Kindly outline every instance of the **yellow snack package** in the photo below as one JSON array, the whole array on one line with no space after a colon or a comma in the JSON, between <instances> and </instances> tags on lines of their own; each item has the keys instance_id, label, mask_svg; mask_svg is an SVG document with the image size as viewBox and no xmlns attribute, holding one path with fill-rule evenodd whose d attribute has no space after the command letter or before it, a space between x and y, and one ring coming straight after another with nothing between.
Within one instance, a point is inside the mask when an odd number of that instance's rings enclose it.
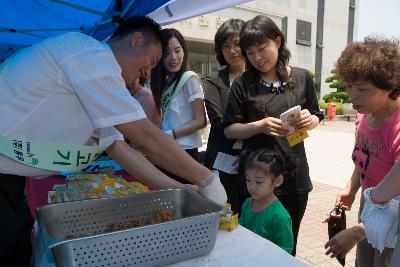
<instances>
[{"instance_id":1,"label":"yellow snack package","mask_svg":"<svg viewBox=\"0 0 400 267\"><path fill-rule=\"evenodd\" d=\"M221 230L228 231L232 231L238 228L238 213L235 214L231 213L226 213L225 215L221 217L219 224L219 229ZM225 206L226 208L231 209L231 206L228 202Z\"/></svg>"},{"instance_id":2,"label":"yellow snack package","mask_svg":"<svg viewBox=\"0 0 400 267\"><path fill-rule=\"evenodd\" d=\"M85 192L82 191L78 189L70 188L65 188L64 192L63 193L63 200L65 201L69 201L82 200L86 199L86 197Z\"/></svg>"},{"instance_id":3,"label":"yellow snack package","mask_svg":"<svg viewBox=\"0 0 400 267\"><path fill-rule=\"evenodd\" d=\"M48 191L48 204L53 204L57 203L57 200L56 191Z\"/></svg>"},{"instance_id":4,"label":"yellow snack package","mask_svg":"<svg viewBox=\"0 0 400 267\"><path fill-rule=\"evenodd\" d=\"M105 188L106 186L104 182L104 178L100 177L101 176L97 176L86 180L82 180L82 189L86 192L92 192L97 193L105 191Z\"/></svg>"},{"instance_id":5,"label":"yellow snack package","mask_svg":"<svg viewBox=\"0 0 400 267\"><path fill-rule=\"evenodd\" d=\"M115 178L116 183L120 184L122 187L127 187L129 186L129 182L124 179L125 178L119 177L117 178Z\"/></svg>"},{"instance_id":6,"label":"yellow snack package","mask_svg":"<svg viewBox=\"0 0 400 267\"><path fill-rule=\"evenodd\" d=\"M126 187L130 192L134 193L138 193L147 192L149 191L148 187L138 182L130 182Z\"/></svg>"},{"instance_id":7,"label":"yellow snack package","mask_svg":"<svg viewBox=\"0 0 400 267\"><path fill-rule=\"evenodd\" d=\"M288 141L290 146L292 147L296 145L301 142L308 137L308 133L306 129L304 128L300 128L302 129L298 129L289 136L287 138Z\"/></svg>"},{"instance_id":8,"label":"yellow snack package","mask_svg":"<svg viewBox=\"0 0 400 267\"><path fill-rule=\"evenodd\" d=\"M86 192L85 195L87 199L94 199L99 198L99 195L97 193L93 192Z\"/></svg>"},{"instance_id":9,"label":"yellow snack package","mask_svg":"<svg viewBox=\"0 0 400 267\"><path fill-rule=\"evenodd\" d=\"M116 189L112 194L112 196L128 196L129 194L129 192L127 188L118 188L120 189Z\"/></svg>"},{"instance_id":10,"label":"yellow snack package","mask_svg":"<svg viewBox=\"0 0 400 267\"><path fill-rule=\"evenodd\" d=\"M106 177L104 179L104 183L105 185L110 187L115 188L116 180L114 178Z\"/></svg>"}]
</instances>

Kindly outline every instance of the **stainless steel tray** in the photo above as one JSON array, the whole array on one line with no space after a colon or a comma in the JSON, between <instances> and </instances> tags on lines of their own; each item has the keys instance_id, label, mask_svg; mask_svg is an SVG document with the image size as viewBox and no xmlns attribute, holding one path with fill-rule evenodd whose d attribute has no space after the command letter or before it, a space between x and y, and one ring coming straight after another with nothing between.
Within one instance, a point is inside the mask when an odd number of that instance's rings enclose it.
<instances>
[{"instance_id":1,"label":"stainless steel tray","mask_svg":"<svg viewBox=\"0 0 400 267\"><path fill-rule=\"evenodd\" d=\"M96 199L63 203L45 206L37 209L37 215L40 231L44 241L52 250L57 266L159 266L173 263L205 255L211 252L215 244L220 216L226 213L225 208L200 196L196 193L185 190L172 189L114 198ZM113 232L106 232L110 224L135 220L149 220L157 211L175 210L175 215L172 221L149 225ZM67 239L73 235L77 238Z\"/></svg>"}]
</instances>

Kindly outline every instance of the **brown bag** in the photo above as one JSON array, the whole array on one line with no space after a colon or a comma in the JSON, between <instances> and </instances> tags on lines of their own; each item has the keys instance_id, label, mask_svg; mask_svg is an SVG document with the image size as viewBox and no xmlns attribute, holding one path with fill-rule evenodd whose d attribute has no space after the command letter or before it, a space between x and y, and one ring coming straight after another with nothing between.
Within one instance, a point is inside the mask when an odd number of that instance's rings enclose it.
<instances>
[{"instance_id":1,"label":"brown bag","mask_svg":"<svg viewBox=\"0 0 400 267\"><path fill-rule=\"evenodd\" d=\"M330 239L338 233L343 230L346 229L346 219L345 210L337 207L335 207L330 213L328 219L327 218L328 227L328 231L329 239ZM345 257L342 258L336 257L340 264L343 266L345 265Z\"/></svg>"}]
</instances>

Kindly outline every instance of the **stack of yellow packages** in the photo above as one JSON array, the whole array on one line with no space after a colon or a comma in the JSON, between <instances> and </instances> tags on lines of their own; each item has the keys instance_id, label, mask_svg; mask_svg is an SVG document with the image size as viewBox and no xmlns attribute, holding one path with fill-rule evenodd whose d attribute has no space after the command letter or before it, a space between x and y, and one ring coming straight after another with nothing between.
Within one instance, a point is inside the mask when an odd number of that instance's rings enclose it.
<instances>
[{"instance_id":1,"label":"stack of yellow packages","mask_svg":"<svg viewBox=\"0 0 400 267\"><path fill-rule=\"evenodd\" d=\"M145 192L149 191L148 187L138 182L128 182L124 179L120 177L110 177L105 174L90 174L84 173L80 174L75 174L66 176L66 184L53 185L53 190L48 192L48 204L87 199L121 196L126 196L131 194Z\"/></svg>"}]
</instances>

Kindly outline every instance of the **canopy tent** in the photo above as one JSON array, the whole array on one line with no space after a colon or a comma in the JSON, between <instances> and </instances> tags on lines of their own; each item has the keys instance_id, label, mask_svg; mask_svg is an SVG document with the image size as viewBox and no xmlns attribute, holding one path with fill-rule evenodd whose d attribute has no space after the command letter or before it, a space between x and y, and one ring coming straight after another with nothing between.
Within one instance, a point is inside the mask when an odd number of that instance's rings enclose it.
<instances>
[{"instance_id":1,"label":"canopy tent","mask_svg":"<svg viewBox=\"0 0 400 267\"><path fill-rule=\"evenodd\" d=\"M163 25L197 16L232 6L249 1L249 0L131 0L29 0L22 1L8 0L4 0L0 2L0 62L17 50L31 45L44 39L53 36L72 31L82 32L94 37L99 40L103 40L112 33L120 21L133 16L142 15L148 15Z\"/></svg>"}]
</instances>

